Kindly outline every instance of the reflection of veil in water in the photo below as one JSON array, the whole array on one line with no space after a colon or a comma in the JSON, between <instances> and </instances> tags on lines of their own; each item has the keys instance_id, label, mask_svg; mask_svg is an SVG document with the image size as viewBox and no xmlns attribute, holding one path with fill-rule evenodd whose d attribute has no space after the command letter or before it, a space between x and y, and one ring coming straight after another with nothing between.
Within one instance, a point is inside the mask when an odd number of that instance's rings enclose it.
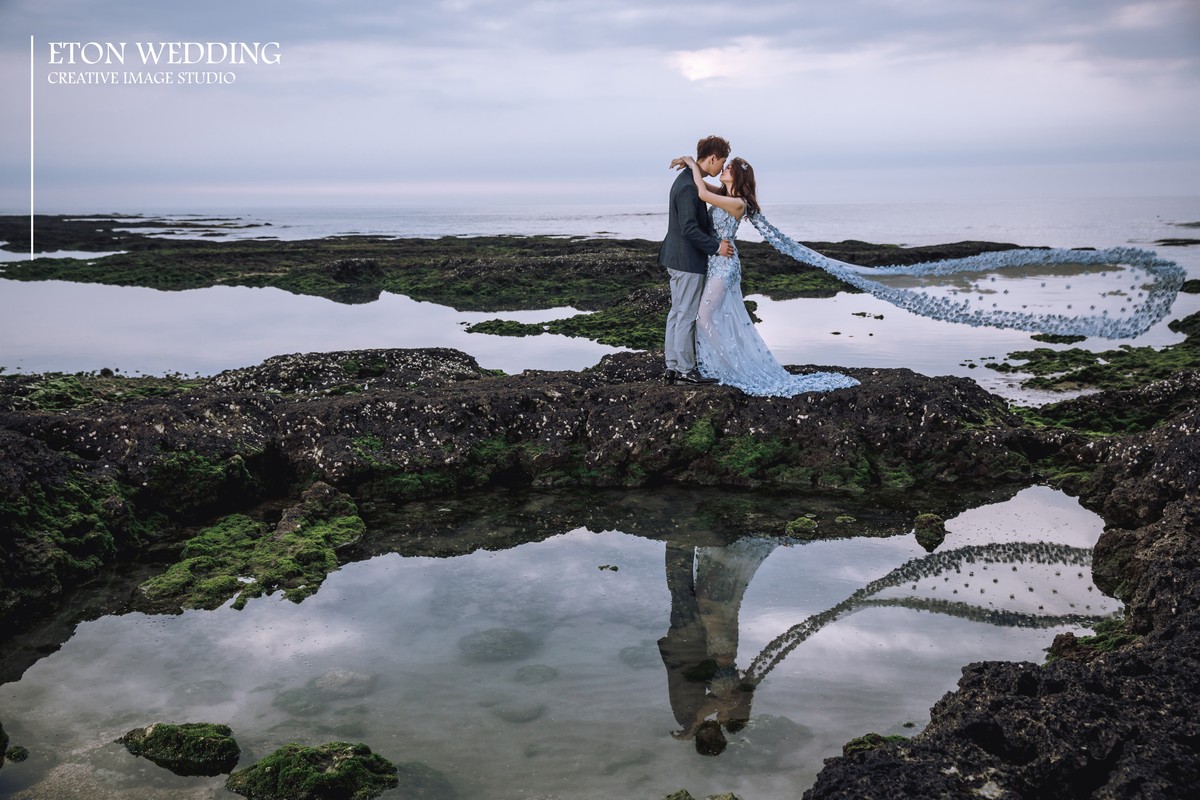
<instances>
[{"instance_id":1,"label":"reflection of veil in water","mask_svg":"<svg viewBox=\"0 0 1200 800\"><path fill-rule=\"evenodd\" d=\"M1172 262L1158 258L1153 252L1132 248L1081 251L1061 249L1017 249L907 266L867 268L829 258L790 239L759 213L748 217L770 246L801 263L816 267L878 298L919 315L943 321L1018 329L1050 334L1130 338L1145 332L1167 314L1183 282L1184 271ZM1057 274L1083 280L1085 275L1104 278L1102 286L1067 294L1074 301L1055 313L1047 302L1046 281L1037 282L1031 276L1051 277ZM912 278L942 278L955 285L939 297L935 288L903 288L895 279L912 284ZM995 276L1003 277L1024 273L1024 279L995 284ZM973 281L994 274L982 287Z\"/></svg>"},{"instance_id":2,"label":"reflection of veil in water","mask_svg":"<svg viewBox=\"0 0 1200 800\"><path fill-rule=\"evenodd\" d=\"M986 572L989 565L1006 564L1044 565L1057 568L1090 569L1092 550L1057 544L1008 542L988 545L973 545L913 560L859 589L844 601L793 626L768 644L745 671L744 681L756 685L795 648L827 625L864 608L889 606L910 608L959 617L1003 627L1048 628L1066 625L1087 627L1112 615L1076 612L1074 604L1067 604L1071 611L1066 613L1035 613L997 608L986 608L976 603L930 597L906 596L875 597L888 590L908 583L915 592L922 581L953 572L960 576L964 568L973 576L973 568ZM989 587L999 584L999 578L981 577L976 582L985 598Z\"/></svg>"}]
</instances>

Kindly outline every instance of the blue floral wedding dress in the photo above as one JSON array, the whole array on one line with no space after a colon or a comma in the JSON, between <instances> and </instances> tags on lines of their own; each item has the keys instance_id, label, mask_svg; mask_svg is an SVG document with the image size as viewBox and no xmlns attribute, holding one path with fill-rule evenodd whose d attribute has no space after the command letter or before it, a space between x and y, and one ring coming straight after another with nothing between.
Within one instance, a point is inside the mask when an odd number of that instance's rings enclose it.
<instances>
[{"instance_id":1,"label":"blue floral wedding dress","mask_svg":"<svg viewBox=\"0 0 1200 800\"><path fill-rule=\"evenodd\" d=\"M708 261L707 276L696 325L696 353L699 370L704 375L718 379L721 384L735 387L750 395L791 397L806 392L821 392L857 386L859 381L840 373L820 372L798 375L788 372L776 359L758 333L746 309L741 288L741 264L736 249L731 257L711 256ZM715 207L710 211L716 238L733 241L740 221L721 208Z\"/></svg>"},{"instance_id":2,"label":"blue floral wedding dress","mask_svg":"<svg viewBox=\"0 0 1200 800\"><path fill-rule=\"evenodd\" d=\"M823 270L861 290L912 313L951 323L1019 329L1046 334L1131 338L1143 333L1168 314L1186 275L1183 268L1148 251L1129 247L1098 250L1034 248L986 252L975 256L909 265L869 268L834 260L795 242L772 225L760 212L748 217L769 245L800 263ZM710 256L696 329L696 353L700 372L751 395L790 397L802 393L854 387L859 381L839 373L822 372L794 375L779 364L755 329L742 300L740 261L735 249L733 257ZM717 206L710 210L716 237L733 241L740 221Z\"/></svg>"}]
</instances>

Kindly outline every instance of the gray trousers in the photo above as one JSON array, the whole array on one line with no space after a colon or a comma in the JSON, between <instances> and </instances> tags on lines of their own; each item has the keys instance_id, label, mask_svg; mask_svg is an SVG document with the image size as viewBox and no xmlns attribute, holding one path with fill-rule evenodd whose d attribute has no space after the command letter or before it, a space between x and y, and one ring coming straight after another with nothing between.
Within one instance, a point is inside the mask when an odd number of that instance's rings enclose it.
<instances>
[{"instance_id":1,"label":"gray trousers","mask_svg":"<svg viewBox=\"0 0 1200 800\"><path fill-rule=\"evenodd\" d=\"M706 278L704 274L668 269L670 279L671 307L667 318L665 337L665 368L685 373L696 367L695 344L695 333L697 316Z\"/></svg>"}]
</instances>

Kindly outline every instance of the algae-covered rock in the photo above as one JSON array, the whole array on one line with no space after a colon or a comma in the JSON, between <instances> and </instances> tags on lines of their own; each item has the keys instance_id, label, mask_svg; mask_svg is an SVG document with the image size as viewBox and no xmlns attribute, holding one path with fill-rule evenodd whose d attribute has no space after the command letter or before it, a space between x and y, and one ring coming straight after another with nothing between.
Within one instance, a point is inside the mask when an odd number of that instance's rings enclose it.
<instances>
[{"instance_id":1,"label":"algae-covered rock","mask_svg":"<svg viewBox=\"0 0 1200 800\"><path fill-rule=\"evenodd\" d=\"M785 527L785 532L787 535L799 538L813 538L817 533L819 525L813 515L805 515L789 521Z\"/></svg>"},{"instance_id":2,"label":"algae-covered rock","mask_svg":"<svg viewBox=\"0 0 1200 800\"><path fill-rule=\"evenodd\" d=\"M843 755L880 748L894 742L906 741L906 737L895 735L885 736L872 732L851 740L843 745Z\"/></svg>"},{"instance_id":3,"label":"algae-covered rock","mask_svg":"<svg viewBox=\"0 0 1200 800\"><path fill-rule=\"evenodd\" d=\"M287 744L250 767L234 772L226 781L226 788L253 800L371 800L386 790L399 786L397 767L390 761L372 752L367 745L335 742L315 747L309 747L294 743Z\"/></svg>"},{"instance_id":4,"label":"algae-covered rock","mask_svg":"<svg viewBox=\"0 0 1200 800\"><path fill-rule=\"evenodd\" d=\"M933 552L944 540L947 533L943 518L934 514L925 513L917 516L914 521L914 533L917 541L927 552Z\"/></svg>"},{"instance_id":5,"label":"algae-covered rock","mask_svg":"<svg viewBox=\"0 0 1200 800\"><path fill-rule=\"evenodd\" d=\"M285 598L297 602L316 592L327 575L339 567L336 551L359 541L365 529L353 499L319 480L304 492L298 503L286 510L274 529L241 514L228 515L187 542L180 553L180 561L142 585L143 599L155 608L176 604L189 608L214 609L235 595L234 608L242 608L249 599L283 588Z\"/></svg>"},{"instance_id":6,"label":"algae-covered rock","mask_svg":"<svg viewBox=\"0 0 1200 800\"><path fill-rule=\"evenodd\" d=\"M132 755L143 757L181 776L212 776L230 771L235 767L240 756L240 748L232 737L232 731L228 726L210 723L191 723L177 724L155 723L149 726L129 731L119 740Z\"/></svg>"}]
</instances>

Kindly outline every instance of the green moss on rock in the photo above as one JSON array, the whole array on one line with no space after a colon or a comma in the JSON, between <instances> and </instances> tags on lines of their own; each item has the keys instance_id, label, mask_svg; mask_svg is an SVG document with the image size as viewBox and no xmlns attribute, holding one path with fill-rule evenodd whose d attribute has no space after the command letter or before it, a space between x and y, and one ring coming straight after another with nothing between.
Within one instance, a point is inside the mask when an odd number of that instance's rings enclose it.
<instances>
[{"instance_id":1,"label":"green moss on rock","mask_svg":"<svg viewBox=\"0 0 1200 800\"><path fill-rule=\"evenodd\" d=\"M792 520L785 525L785 532L787 535L799 538L812 538L816 536L818 530L819 524L814 515L808 514Z\"/></svg>"},{"instance_id":2,"label":"green moss on rock","mask_svg":"<svg viewBox=\"0 0 1200 800\"><path fill-rule=\"evenodd\" d=\"M181 451L167 455L152 466L149 479L140 496L160 507L184 514L217 506L231 496L252 496L257 493L258 481L249 471L242 456L234 455L224 461L216 461L195 452Z\"/></svg>"},{"instance_id":3,"label":"green moss on rock","mask_svg":"<svg viewBox=\"0 0 1200 800\"><path fill-rule=\"evenodd\" d=\"M147 533L145 525L136 520L121 487L111 480L95 479L69 468L57 476L25 481L10 493L0 492L0 620L10 611L42 601L94 575L120 553L127 551ZM0 459L5 456L0 446Z\"/></svg>"},{"instance_id":4,"label":"green moss on rock","mask_svg":"<svg viewBox=\"0 0 1200 800\"><path fill-rule=\"evenodd\" d=\"M1122 346L1118 349L1095 353L1077 348L1058 350L1046 348L1012 352L1006 358L1026 361L1020 365L1003 362L985 364L988 368L1004 373L1023 373L1034 376L1023 381L1022 385L1028 388L1055 390L1070 390L1082 388L1131 389L1152 381L1169 378L1180 370L1200 369L1200 316L1200 311L1186 318L1169 322L1170 329L1188 336L1184 342L1163 348Z\"/></svg>"},{"instance_id":5,"label":"green moss on rock","mask_svg":"<svg viewBox=\"0 0 1200 800\"><path fill-rule=\"evenodd\" d=\"M287 599L297 602L316 592L327 575L338 567L337 550L359 541L366 528L352 500L320 482L307 490L299 505L291 508L274 530L242 514L228 515L184 544L179 561L162 574L142 584L141 591L152 604L178 604L185 608L214 609L236 594L234 608L242 608L249 599L281 589Z\"/></svg>"},{"instance_id":6,"label":"green moss on rock","mask_svg":"<svg viewBox=\"0 0 1200 800\"><path fill-rule=\"evenodd\" d=\"M227 725L208 723L188 723L178 724L157 723L130 731L119 740L131 754L145 758L181 776L212 776L228 772L235 767L240 756L240 748L232 737L232 731Z\"/></svg>"},{"instance_id":7,"label":"green moss on rock","mask_svg":"<svg viewBox=\"0 0 1200 800\"><path fill-rule=\"evenodd\" d=\"M893 743L907 741L906 737L899 735L885 736L872 732L851 740L843 745L843 756L854 753L877 749Z\"/></svg>"},{"instance_id":8,"label":"green moss on rock","mask_svg":"<svg viewBox=\"0 0 1200 800\"><path fill-rule=\"evenodd\" d=\"M1123 618L1112 618L1098 623L1093 627L1094 635L1078 637L1069 632L1056 636L1054 642L1047 651L1047 662L1060 661L1089 661L1102 654L1120 649L1139 640L1141 636L1130 631L1127 620Z\"/></svg>"},{"instance_id":9,"label":"green moss on rock","mask_svg":"<svg viewBox=\"0 0 1200 800\"><path fill-rule=\"evenodd\" d=\"M316 747L308 747L293 743L284 746L250 767L230 774L225 787L252 800L370 800L400 784L395 764L373 753L367 745L334 742Z\"/></svg>"}]
</instances>

